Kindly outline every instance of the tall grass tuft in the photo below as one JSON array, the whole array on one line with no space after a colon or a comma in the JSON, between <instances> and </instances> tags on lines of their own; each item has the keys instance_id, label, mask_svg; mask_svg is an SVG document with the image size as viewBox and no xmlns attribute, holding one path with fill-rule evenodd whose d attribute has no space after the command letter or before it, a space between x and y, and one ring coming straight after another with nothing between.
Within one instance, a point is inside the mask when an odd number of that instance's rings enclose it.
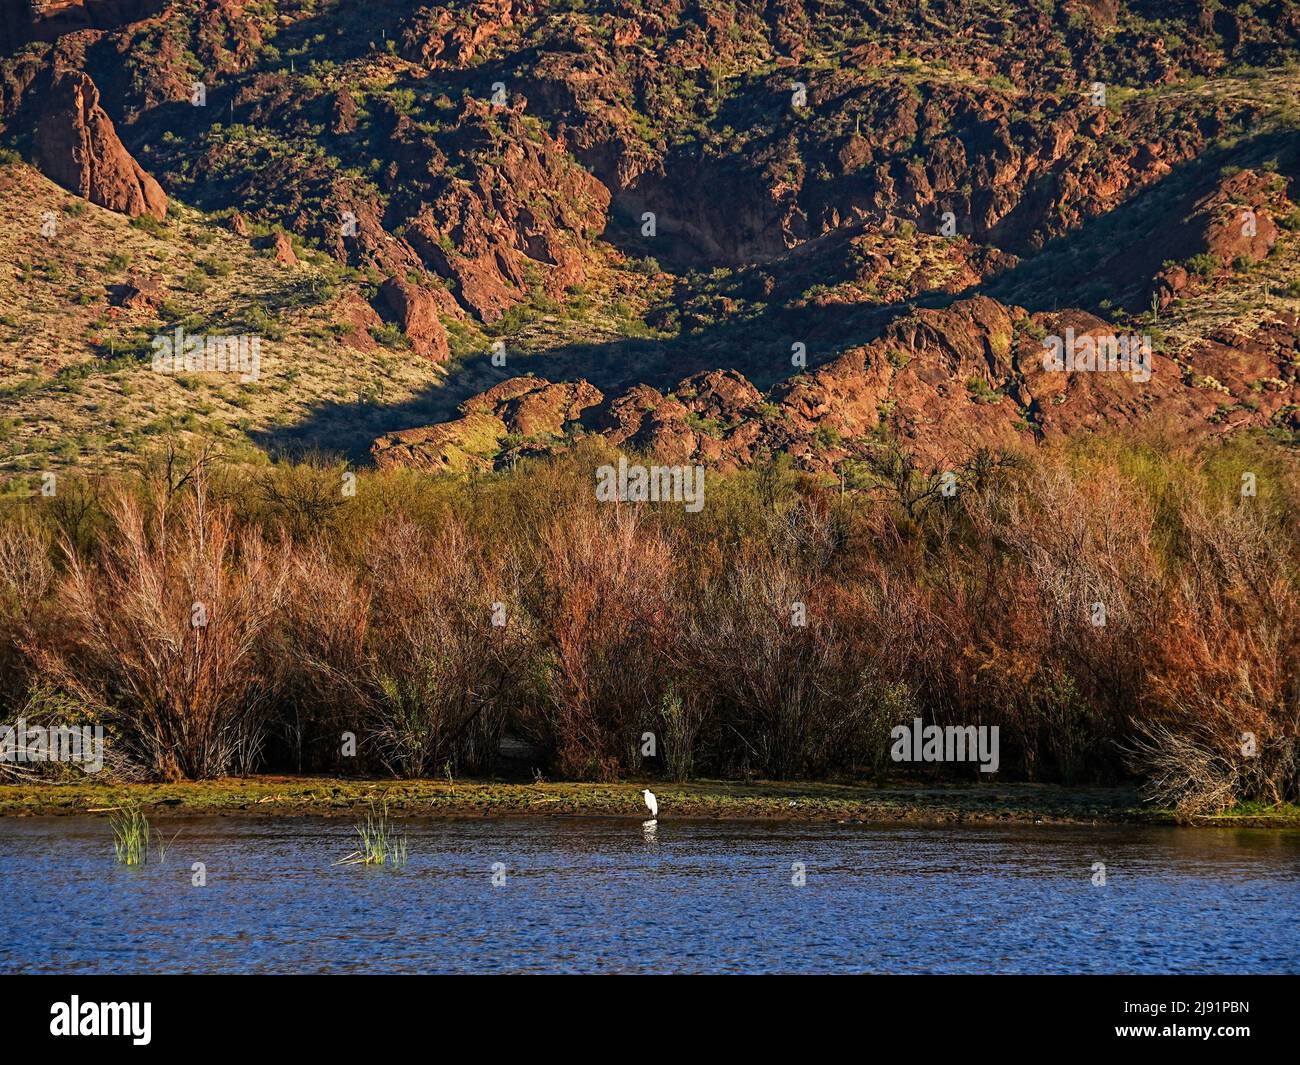
<instances>
[{"instance_id":1,"label":"tall grass tuft","mask_svg":"<svg viewBox=\"0 0 1300 1065\"><path fill-rule=\"evenodd\" d=\"M151 832L148 820L139 807L129 807L110 812L109 823L114 839L114 848L118 864L133 865L143 864L147 860L148 848Z\"/></svg>"},{"instance_id":2,"label":"tall grass tuft","mask_svg":"<svg viewBox=\"0 0 1300 1065\"><path fill-rule=\"evenodd\" d=\"M372 804L367 814L356 826L361 847L336 864L384 865L397 867L404 866L407 860L407 836L397 834L385 802L378 809Z\"/></svg>"}]
</instances>

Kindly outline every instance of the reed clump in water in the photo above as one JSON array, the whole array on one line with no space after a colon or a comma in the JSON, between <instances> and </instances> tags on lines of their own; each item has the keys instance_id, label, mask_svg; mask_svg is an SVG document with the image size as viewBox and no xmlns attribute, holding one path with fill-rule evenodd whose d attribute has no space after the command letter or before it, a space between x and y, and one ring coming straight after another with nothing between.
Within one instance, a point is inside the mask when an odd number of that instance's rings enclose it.
<instances>
[{"instance_id":1,"label":"reed clump in water","mask_svg":"<svg viewBox=\"0 0 1300 1065\"><path fill-rule=\"evenodd\" d=\"M114 848L118 863L128 865L141 865L147 860L148 847L151 831L147 818L138 807L127 807L110 813L109 822L114 838Z\"/></svg>"},{"instance_id":2,"label":"reed clump in water","mask_svg":"<svg viewBox=\"0 0 1300 1065\"><path fill-rule=\"evenodd\" d=\"M114 808L110 811L109 820L114 839L115 854L119 863L127 865L140 865L148 861L150 840L155 842L158 863L164 862L169 850L179 835L179 830L168 839L151 827L146 816L137 805Z\"/></svg>"},{"instance_id":3,"label":"reed clump in water","mask_svg":"<svg viewBox=\"0 0 1300 1065\"><path fill-rule=\"evenodd\" d=\"M356 830L361 842L361 847L336 864L405 866L407 858L407 840L405 836L396 834L393 822L385 802L377 809L373 804L363 820L357 824Z\"/></svg>"}]
</instances>

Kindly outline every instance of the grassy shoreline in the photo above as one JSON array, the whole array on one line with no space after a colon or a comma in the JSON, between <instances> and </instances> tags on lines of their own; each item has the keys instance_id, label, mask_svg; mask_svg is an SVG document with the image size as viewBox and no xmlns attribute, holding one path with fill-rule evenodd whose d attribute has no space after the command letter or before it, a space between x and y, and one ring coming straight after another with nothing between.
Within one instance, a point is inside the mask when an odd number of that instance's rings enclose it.
<instances>
[{"instance_id":1,"label":"grassy shoreline","mask_svg":"<svg viewBox=\"0 0 1300 1065\"><path fill-rule=\"evenodd\" d=\"M683 818L938 823L1002 823L1007 822L1176 824L1174 814L1144 805L1132 788L1080 787L1016 783L979 785L897 784L880 787L858 784L697 781L681 785L662 782L580 783L505 783L496 781L380 780L316 777L260 776L199 782L128 784L80 780L62 783L0 784L0 816L40 816L96 813L129 804L139 804L151 818L186 815L352 816L382 797L393 816L646 816L639 791L647 785L656 791L663 819ZM1222 815L1195 818L1192 825L1300 828L1300 807L1247 806Z\"/></svg>"}]
</instances>

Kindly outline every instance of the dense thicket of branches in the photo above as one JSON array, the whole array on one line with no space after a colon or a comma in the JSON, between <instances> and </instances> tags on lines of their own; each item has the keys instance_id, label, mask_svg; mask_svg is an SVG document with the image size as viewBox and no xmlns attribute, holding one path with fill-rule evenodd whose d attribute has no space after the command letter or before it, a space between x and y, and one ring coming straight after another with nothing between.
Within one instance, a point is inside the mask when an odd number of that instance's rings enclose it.
<instances>
[{"instance_id":1,"label":"dense thicket of branches","mask_svg":"<svg viewBox=\"0 0 1300 1065\"><path fill-rule=\"evenodd\" d=\"M110 725L119 764L153 775L207 777L262 767L423 775L491 771L500 738L508 730L540 746L546 772L599 780L633 772L788 777L878 773L888 767L889 728L917 717L939 724L1001 726L1003 775L1068 782L1139 775L1161 800L1189 813L1244 800L1300 800L1300 549L1295 468L1262 443L1191 456L1094 442L1085 448L970 457L951 497L895 448L834 484L774 467L710 478L702 513L671 504L597 504L592 469L609 457L592 444L563 459L466 480L404 472L361 475L355 492L321 508L343 471L322 461L255 474L206 462L188 474L69 486L81 501L70 529L66 509L25 502L0 515L0 718L95 719ZM1255 473L1256 496L1240 494L1244 471ZM344 734L356 735L357 758L343 756ZM655 734L655 757L642 756L644 733Z\"/></svg>"}]
</instances>

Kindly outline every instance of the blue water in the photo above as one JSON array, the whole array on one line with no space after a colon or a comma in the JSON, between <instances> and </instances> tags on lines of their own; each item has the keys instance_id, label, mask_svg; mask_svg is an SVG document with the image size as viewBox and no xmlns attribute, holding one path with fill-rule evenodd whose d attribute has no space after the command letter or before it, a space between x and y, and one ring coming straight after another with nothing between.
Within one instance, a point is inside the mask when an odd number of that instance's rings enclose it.
<instances>
[{"instance_id":1,"label":"blue water","mask_svg":"<svg viewBox=\"0 0 1300 1065\"><path fill-rule=\"evenodd\" d=\"M545 819L405 820L410 860L400 869L331 865L354 848L349 822L338 819L202 818L159 821L166 834L181 832L163 862L128 869L115 864L107 821L90 817L0 820L0 972L766 972L1297 973L1300 964L1300 833L1288 831L1056 826L946 827L663 821L651 833L634 819ZM206 886L192 885L194 862L206 866ZM1095 862L1106 864L1106 886L1093 885ZM803 863L807 883L795 887L793 863ZM493 886L493 863L504 865L504 884Z\"/></svg>"}]
</instances>

